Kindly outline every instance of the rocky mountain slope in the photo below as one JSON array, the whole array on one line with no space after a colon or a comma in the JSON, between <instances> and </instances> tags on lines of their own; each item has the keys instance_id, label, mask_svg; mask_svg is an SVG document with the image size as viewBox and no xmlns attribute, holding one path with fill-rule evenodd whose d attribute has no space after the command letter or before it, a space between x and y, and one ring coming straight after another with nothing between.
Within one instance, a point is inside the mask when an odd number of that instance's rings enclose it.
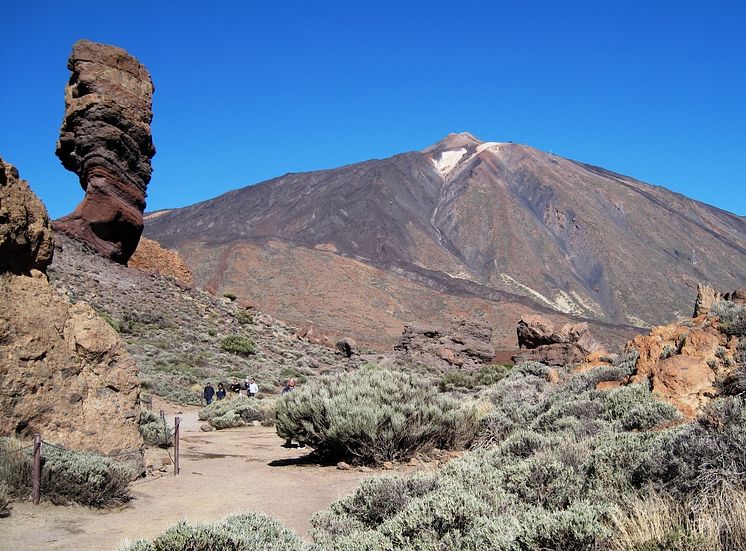
<instances>
[{"instance_id":1,"label":"rocky mountain slope","mask_svg":"<svg viewBox=\"0 0 746 551\"><path fill-rule=\"evenodd\" d=\"M628 325L649 326L690 313L690 300L698 281L729 289L746 284L746 219L624 176L516 144L481 142L468 133L452 134L426 150L312 173L290 174L185 208L159 212L146 218L146 235L180 251L193 271L195 283L219 291L229 290L282 318L298 322L310 320L330 332L353 333L358 339L387 348L395 341L405 323L420 320L442 321L465 316L481 319L494 327L493 338L497 348L515 346L515 324L523 313L548 313L559 323L590 319L593 331L608 342L631 335Z\"/></svg>"}]
</instances>

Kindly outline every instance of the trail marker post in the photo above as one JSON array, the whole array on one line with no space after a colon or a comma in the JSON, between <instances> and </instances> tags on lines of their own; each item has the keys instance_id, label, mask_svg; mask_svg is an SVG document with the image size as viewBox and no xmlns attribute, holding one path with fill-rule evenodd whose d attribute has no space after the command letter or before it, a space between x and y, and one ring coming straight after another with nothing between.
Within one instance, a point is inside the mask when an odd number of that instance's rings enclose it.
<instances>
[{"instance_id":1,"label":"trail marker post","mask_svg":"<svg viewBox=\"0 0 746 551\"><path fill-rule=\"evenodd\" d=\"M179 433L180 417L175 417L174 422L174 476L180 475L179 474L180 469L179 464L179 454L180 456L179 447Z\"/></svg>"},{"instance_id":2,"label":"trail marker post","mask_svg":"<svg viewBox=\"0 0 746 551\"><path fill-rule=\"evenodd\" d=\"M41 462L42 440L39 433L35 433L33 436L33 442L34 446L33 457L32 482L32 499L34 505L38 505L40 501L41 471Z\"/></svg>"}]
</instances>

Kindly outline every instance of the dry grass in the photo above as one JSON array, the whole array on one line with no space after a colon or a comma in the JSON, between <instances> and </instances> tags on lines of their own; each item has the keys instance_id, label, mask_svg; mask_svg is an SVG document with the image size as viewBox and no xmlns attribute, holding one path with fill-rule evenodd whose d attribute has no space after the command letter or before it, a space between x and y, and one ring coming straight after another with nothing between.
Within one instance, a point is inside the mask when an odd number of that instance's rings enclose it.
<instances>
[{"instance_id":1,"label":"dry grass","mask_svg":"<svg viewBox=\"0 0 746 551\"><path fill-rule=\"evenodd\" d=\"M624 506L611 515L611 528L617 534L609 548L613 551L746 551L746 490L723 490L719 495L696 500L688 504L683 504L665 496L653 494L628 500Z\"/></svg>"}]
</instances>

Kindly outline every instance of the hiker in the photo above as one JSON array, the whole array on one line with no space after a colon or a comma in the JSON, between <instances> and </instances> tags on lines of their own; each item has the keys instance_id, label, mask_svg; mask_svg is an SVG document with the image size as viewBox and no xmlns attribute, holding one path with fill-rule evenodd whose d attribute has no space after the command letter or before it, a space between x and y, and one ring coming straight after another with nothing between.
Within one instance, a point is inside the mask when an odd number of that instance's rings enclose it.
<instances>
[{"instance_id":1,"label":"hiker","mask_svg":"<svg viewBox=\"0 0 746 551\"><path fill-rule=\"evenodd\" d=\"M225 398L226 396L226 391L224 386L222 382L218 384L216 398L217 396L217 400L221 400Z\"/></svg>"},{"instance_id":2,"label":"hiker","mask_svg":"<svg viewBox=\"0 0 746 551\"><path fill-rule=\"evenodd\" d=\"M247 387L247 393L248 397L254 397L258 394L259 390L259 388L254 379L252 378L249 383Z\"/></svg>"},{"instance_id":3,"label":"hiker","mask_svg":"<svg viewBox=\"0 0 746 551\"><path fill-rule=\"evenodd\" d=\"M238 380L238 379L234 377L232 383L229 388L231 392L235 394L235 397L241 398L241 385Z\"/></svg>"},{"instance_id":4,"label":"hiker","mask_svg":"<svg viewBox=\"0 0 746 551\"><path fill-rule=\"evenodd\" d=\"M295 387L295 379L289 378L287 381L286 385L280 394L285 395L293 391ZM288 438L283 446L287 448L292 448L292 439ZM298 448L304 448L306 447L304 443L299 441Z\"/></svg>"},{"instance_id":5,"label":"hiker","mask_svg":"<svg viewBox=\"0 0 746 551\"><path fill-rule=\"evenodd\" d=\"M210 382L208 382L204 388L203 392L203 396L205 400L207 405L210 405L212 401L213 397L215 393L215 389L214 388Z\"/></svg>"}]
</instances>

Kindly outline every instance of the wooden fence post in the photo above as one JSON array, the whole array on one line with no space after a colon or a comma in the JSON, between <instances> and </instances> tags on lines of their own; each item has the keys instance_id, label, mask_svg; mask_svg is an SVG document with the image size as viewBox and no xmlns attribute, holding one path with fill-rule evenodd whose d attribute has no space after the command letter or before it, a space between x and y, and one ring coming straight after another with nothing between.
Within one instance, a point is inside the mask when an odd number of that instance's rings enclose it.
<instances>
[{"instance_id":1,"label":"wooden fence post","mask_svg":"<svg viewBox=\"0 0 746 551\"><path fill-rule=\"evenodd\" d=\"M40 501L41 471L41 453L42 441L39 433L34 433L33 438L34 449L33 456L32 485L32 499L34 505L38 505Z\"/></svg>"},{"instance_id":2,"label":"wooden fence post","mask_svg":"<svg viewBox=\"0 0 746 551\"><path fill-rule=\"evenodd\" d=\"M175 417L174 424L174 476L179 475L180 468L179 463L180 458L179 445L179 433L180 417Z\"/></svg>"}]
</instances>

